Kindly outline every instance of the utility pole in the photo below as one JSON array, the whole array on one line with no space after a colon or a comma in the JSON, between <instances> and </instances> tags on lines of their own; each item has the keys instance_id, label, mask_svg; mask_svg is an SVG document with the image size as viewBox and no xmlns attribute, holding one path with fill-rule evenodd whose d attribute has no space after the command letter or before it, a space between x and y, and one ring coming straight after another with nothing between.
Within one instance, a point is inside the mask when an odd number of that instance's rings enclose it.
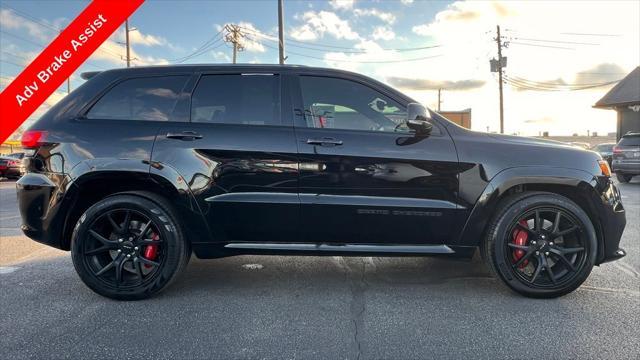
<instances>
[{"instance_id":1,"label":"utility pole","mask_svg":"<svg viewBox=\"0 0 640 360\"><path fill-rule=\"evenodd\" d=\"M67 84L67 94L71 93L70 92L70 78L73 73L67 78L66 82ZM59 31L59 35L61 32L63 31Z\"/></svg>"},{"instance_id":2,"label":"utility pole","mask_svg":"<svg viewBox=\"0 0 640 360\"><path fill-rule=\"evenodd\" d=\"M439 88L438 91L438 102L437 111L440 112L441 104L442 103L441 98L441 92L442 88Z\"/></svg>"},{"instance_id":3,"label":"utility pole","mask_svg":"<svg viewBox=\"0 0 640 360\"><path fill-rule=\"evenodd\" d=\"M278 0L278 19L279 41L279 64L282 65L284 64L286 57L285 58L284 39L284 31L283 8L283 0Z\"/></svg>"},{"instance_id":4,"label":"utility pole","mask_svg":"<svg viewBox=\"0 0 640 360\"><path fill-rule=\"evenodd\" d=\"M242 44L241 45L241 40L244 36L239 26L232 24L228 24L223 28L228 32L225 36L225 41L233 44L233 64L236 64L237 56L237 52L245 50Z\"/></svg>"},{"instance_id":5,"label":"utility pole","mask_svg":"<svg viewBox=\"0 0 640 360\"><path fill-rule=\"evenodd\" d=\"M499 96L500 118L500 133L504 135L504 118L503 97L503 72L504 62L503 64L502 50L501 52L502 47L500 29L500 25L497 25L497 35L496 40L498 48L498 67L499 89Z\"/></svg>"},{"instance_id":6,"label":"utility pole","mask_svg":"<svg viewBox=\"0 0 640 360\"><path fill-rule=\"evenodd\" d=\"M130 55L130 48L129 31L128 17L125 21L125 26L126 46L126 59L127 67L130 67L130 60L131 62Z\"/></svg>"}]
</instances>

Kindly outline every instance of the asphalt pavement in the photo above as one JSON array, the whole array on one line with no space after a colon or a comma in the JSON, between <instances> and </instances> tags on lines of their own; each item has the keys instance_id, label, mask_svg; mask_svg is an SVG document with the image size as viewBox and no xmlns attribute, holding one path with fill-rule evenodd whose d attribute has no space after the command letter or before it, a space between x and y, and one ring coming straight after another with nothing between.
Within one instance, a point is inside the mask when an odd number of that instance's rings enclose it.
<instances>
[{"instance_id":1,"label":"asphalt pavement","mask_svg":"<svg viewBox=\"0 0 640 360\"><path fill-rule=\"evenodd\" d=\"M21 235L18 229L20 223L13 182L0 181L0 359L42 358L126 358L323 359L513 358L591 359L612 358L639 359L640 352L640 178L631 183L620 185L628 221L621 245L629 253L624 259L595 268L586 283L573 293L559 299L545 300L528 299L511 292L491 276L478 258L470 262L430 258L284 257L242 256L213 260L192 259L185 272L170 288L150 300L134 302L118 302L98 296L83 285L75 273L68 253L41 246Z\"/></svg>"}]
</instances>

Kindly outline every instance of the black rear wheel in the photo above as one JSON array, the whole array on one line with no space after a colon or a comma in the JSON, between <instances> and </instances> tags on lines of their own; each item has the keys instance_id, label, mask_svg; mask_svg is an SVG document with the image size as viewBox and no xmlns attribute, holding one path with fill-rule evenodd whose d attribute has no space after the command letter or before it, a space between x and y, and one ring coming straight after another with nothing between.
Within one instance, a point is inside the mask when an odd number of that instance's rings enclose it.
<instances>
[{"instance_id":1,"label":"black rear wheel","mask_svg":"<svg viewBox=\"0 0 640 360\"><path fill-rule=\"evenodd\" d=\"M570 200L560 195L544 193L526 193L504 200L489 228L483 251L490 268L512 289L527 296L536 297L554 297L561 296L574 290L586 280L594 264L597 246L594 228L585 212L577 205Z\"/></svg>"},{"instance_id":2,"label":"black rear wheel","mask_svg":"<svg viewBox=\"0 0 640 360\"><path fill-rule=\"evenodd\" d=\"M189 253L182 232L170 206L163 199L151 194L145 195L122 194L106 198L89 208L80 218L74 230L72 241L72 256L75 267L81 279L93 290L101 295L116 299L131 300L146 298L161 290L169 284L186 264Z\"/></svg>"}]
</instances>

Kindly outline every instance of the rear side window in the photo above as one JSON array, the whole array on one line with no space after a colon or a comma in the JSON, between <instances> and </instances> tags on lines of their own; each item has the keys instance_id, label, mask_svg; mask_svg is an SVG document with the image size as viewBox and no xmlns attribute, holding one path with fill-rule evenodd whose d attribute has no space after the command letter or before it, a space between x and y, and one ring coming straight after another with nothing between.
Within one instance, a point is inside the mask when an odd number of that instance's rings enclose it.
<instances>
[{"instance_id":1,"label":"rear side window","mask_svg":"<svg viewBox=\"0 0 640 360\"><path fill-rule=\"evenodd\" d=\"M618 145L621 146L640 146L640 135L634 135L632 136L623 136L620 140Z\"/></svg>"},{"instance_id":2,"label":"rear side window","mask_svg":"<svg viewBox=\"0 0 640 360\"><path fill-rule=\"evenodd\" d=\"M250 125L281 125L280 110L280 89L278 76L269 74L235 74L233 75L206 75L201 78L192 97L191 121L202 123L216 123Z\"/></svg>"},{"instance_id":3,"label":"rear side window","mask_svg":"<svg viewBox=\"0 0 640 360\"><path fill-rule=\"evenodd\" d=\"M93 106L87 115L87 118L94 119L127 120L162 121L170 121L172 112L179 98L188 76L165 76L161 77L138 78L126 80L113 87Z\"/></svg>"}]
</instances>

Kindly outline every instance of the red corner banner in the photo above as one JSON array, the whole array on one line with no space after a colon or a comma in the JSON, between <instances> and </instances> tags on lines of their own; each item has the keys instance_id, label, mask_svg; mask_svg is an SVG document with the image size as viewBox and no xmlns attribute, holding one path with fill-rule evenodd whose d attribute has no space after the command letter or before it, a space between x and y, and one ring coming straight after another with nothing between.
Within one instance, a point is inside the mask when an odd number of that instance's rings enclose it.
<instances>
[{"instance_id":1,"label":"red corner banner","mask_svg":"<svg viewBox=\"0 0 640 360\"><path fill-rule=\"evenodd\" d=\"M67 26L51 44L10 83L0 95L0 141L3 142L97 49L145 0L93 0L72 23Z\"/></svg>"}]
</instances>

